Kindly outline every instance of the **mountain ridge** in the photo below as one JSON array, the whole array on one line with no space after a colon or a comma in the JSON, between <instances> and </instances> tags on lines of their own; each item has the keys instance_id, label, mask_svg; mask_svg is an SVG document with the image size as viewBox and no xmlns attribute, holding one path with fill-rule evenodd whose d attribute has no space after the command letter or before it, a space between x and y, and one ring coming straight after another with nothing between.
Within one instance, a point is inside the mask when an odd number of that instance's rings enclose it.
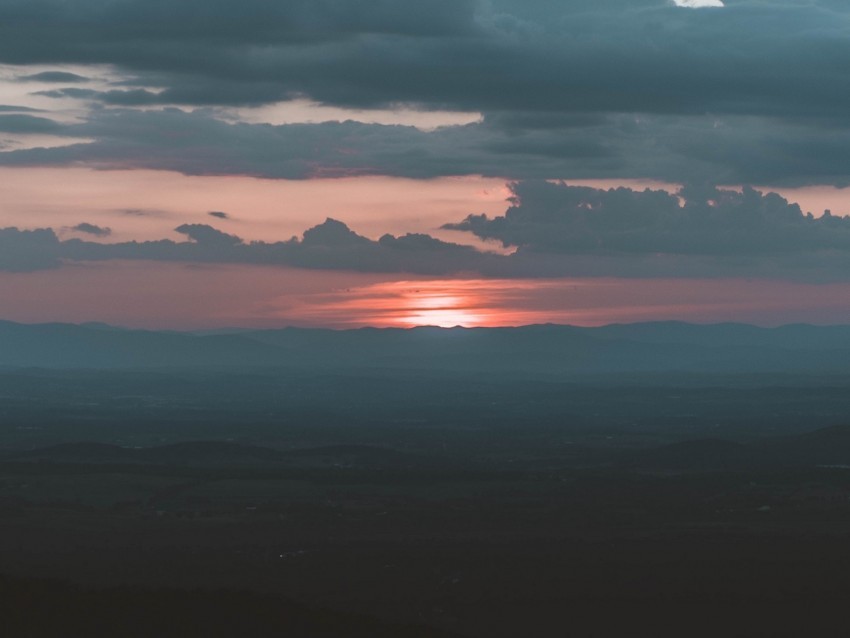
<instances>
[{"instance_id":1,"label":"mountain ridge","mask_svg":"<svg viewBox=\"0 0 850 638\"><path fill-rule=\"evenodd\" d=\"M559 373L698 372L722 373L743 372L850 373L850 325L822 326L799 324L768 328L736 323L696 324L681 322L651 322L590 327L550 324L493 328L363 328L347 330L291 328L204 333L108 328L101 324L22 324L0 320L0 368L88 369L177 368L322 368L451 369L469 371L491 371Z\"/></svg>"}]
</instances>

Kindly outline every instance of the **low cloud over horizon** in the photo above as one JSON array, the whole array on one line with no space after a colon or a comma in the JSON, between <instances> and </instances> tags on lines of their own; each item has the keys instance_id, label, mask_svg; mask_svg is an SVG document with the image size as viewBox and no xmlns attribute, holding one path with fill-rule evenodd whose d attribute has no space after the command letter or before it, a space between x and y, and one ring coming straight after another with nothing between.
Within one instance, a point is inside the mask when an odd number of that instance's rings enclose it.
<instances>
[{"instance_id":1,"label":"low cloud over horizon","mask_svg":"<svg viewBox=\"0 0 850 638\"><path fill-rule=\"evenodd\" d=\"M277 265L307 269L438 275L465 273L497 278L608 277L672 277L676 278L749 277L819 282L850 280L850 218L825 213L817 217L775 193L764 193L746 186L741 191L689 185L672 194L664 190L604 189L541 181L512 182L510 205L503 216L470 215L462 221L443 225L445 229L470 233L485 241L497 241L514 252L507 254L485 253L470 246L444 241L423 233L385 234L376 240L359 235L342 222L331 218L305 231L302 237L281 241L248 241L204 223L183 224L173 229L188 241L161 240L108 243L59 238L52 229L22 230L13 227L0 230L0 269L16 272L58 268L64 262L125 260L203 263ZM74 226L74 230L102 238L110 235L110 230L85 223Z\"/></svg>"}]
</instances>

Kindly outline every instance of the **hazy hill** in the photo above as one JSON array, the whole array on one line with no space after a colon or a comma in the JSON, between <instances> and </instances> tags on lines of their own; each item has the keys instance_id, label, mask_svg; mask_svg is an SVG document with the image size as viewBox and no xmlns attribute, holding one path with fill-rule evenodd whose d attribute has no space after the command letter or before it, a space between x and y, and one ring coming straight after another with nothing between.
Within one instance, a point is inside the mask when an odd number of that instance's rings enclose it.
<instances>
[{"instance_id":1,"label":"hazy hill","mask_svg":"<svg viewBox=\"0 0 850 638\"><path fill-rule=\"evenodd\" d=\"M564 374L684 371L714 373L825 373L850 372L850 326L819 327L799 325L770 329L734 324L696 325L675 322L615 325L600 328L542 325L515 328L469 329L460 328L368 329L341 331L290 328L286 329L209 334L130 330L107 330L103 326L58 324L28 325L0 322L0 367L125 369L130 368L229 368L274 367L324 369L369 368L551 374Z\"/></svg>"},{"instance_id":2,"label":"hazy hill","mask_svg":"<svg viewBox=\"0 0 850 638\"><path fill-rule=\"evenodd\" d=\"M150 465L206 467L281 467L303 468L340 467L364 469L406 469L428 467L448 467L444 461L401 452L387 447L363 445L338 445L282 450L222 441L189 441L152 447L131 448L93 442L66 443L19 452L8 452L0 457L4 461L22 462L109 465Z\"/></svg>"},{"instance_id":3,"label":"hazy hill","mask_svg":"<svg viewBox=\"0 0 850 638\"><path fill-rule=\"evenodd\" d=\"M0 321L0 366L16 367L71 368L111 368L195 366L256 366L279 365L286 361L286 353L281 349L272 353L260 343L234 335L217 335L198 337L183 333L130 330L106 330L100 326L61 324L26 325Z\"/></svg>"},{"instance_id":4,"label":"hazy hill","mask_svg":"<svg viewBox=\"0 0 850 638\"><path fill-rule=\"evenodd\" d=\"M61 444L7 455L5 460L63 463L104 464L204 465L250 465L266 463L277 463L283 460L283 454L272 449L226 442L210 441L196 441L145 448L128 448L115 445L87 442Z\"/></svg>"}]
</instances>

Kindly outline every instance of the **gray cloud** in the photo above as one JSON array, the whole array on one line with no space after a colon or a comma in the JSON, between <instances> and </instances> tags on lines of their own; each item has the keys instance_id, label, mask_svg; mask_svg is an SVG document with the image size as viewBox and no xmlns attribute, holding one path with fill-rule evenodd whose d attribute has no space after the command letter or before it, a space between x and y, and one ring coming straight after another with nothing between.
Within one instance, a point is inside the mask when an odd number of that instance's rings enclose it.
<instances>
[{"instance_id":1,"label":"gray cloud","mask_svg":"<svg viewBox=\"0 0 850 638\"><path fill-rule=\"evenodd\" d=\"M520 182L512 185L512 205L503 216L491 219L483 215L471 215L460 223L448 224L443 228L472 232L480 238L500 241L505 246L515 246L521 251L541 253L607 255L639 254L692 255L750 257L839 250L850 255L850 218L825 215L816 218L773 192L765 194L748 187L739 192L692 186L684 188L675 195L659 190L637 191L625 188L604 190L546 182Z\"/></svg>"},{"instance_id":2,"label":"gray cloud","mask_svg":"<svg viewBox=\"0 0 850 638\"><path fill-rule=\"evenodd\" d=\"M0 229L0 270L24 272L57 268L66 261L140 260L203 263L234 263L276 265L315 269L337 269L367 272L406 272L438 275L478 268L499 257L480 253L472 248L448 243L425 236L413 235L398 237L386 235L377 242L355 234L339 221L329 220L305 232L303 238L280 242L245 242L237 237L223 233L208 225L196 224L183 225L175 229L190 240L185 242L166 240L104 244L75 239L60 241L54 231L47 229L24 231L14 228Z\"/></svg>"},{"instance_id":3,"label":"gray cloud","mask_svg":"<svg viewBox=\"0 0 850 638\"><path fill-rule=\"evenodd\" d=\"M233 263L275 265L315 269L335 269L368 272L405 272L437 275L476 269L496 257L482 254L472 248L414 235L395 237L387 235L376 241L357 235L341 222L329 219L323 223L305 231L303 238L280 242L248 242L204 224L186 224L174 229L189 239L186 243L166 240L109 244L87 242L73 239L61 242L61 258L75 261L99 261L117 259L212 263Z\"/></svg>"},{"instance_id":4,"label":"gray cloud","mask_svg":"<svg viewBox=\"0 0 850 638\"><path fill-rule=\"evenodd\" d=\"M107 227L103 227L86 222L82 222L70 228L70 230L99 237L109 237L112 233L111 229Z\"/></svg>"},{"instance_id":5,"label":"gray cloud","mask_svg":"<svg viewBox=\"0 0 850 638\"><path fill-rule=\"evenodd\" d=\"M604 125L575 127L554 138L549 130L501 130L487 122L426 132L410 126L386 126L348 121L317 124L263 125L229 124L205 112L189 113L173 108L156 111L114 110L95 111L87 123L66 127L66 132L95 142L47 149L29 149L0 155L0 165L49 165L82 164L175 170L190 175L242 174L261 177L294 179L379 174L418 178L471 174L523 178L598 177L602 176L649 177L665 171L682 171L681 152L674 148L660 149L654 142L655 126L638 126L630 117L604 118ZM702 173L711 161L700 161L697 170ZM656 160L645 161L651 152Z\"/></svg>"},{"instance_id":6,"label":"gray cloud","mask_svg":"<svg viewBox=\"0 0 850 638\"><path fill-rule=\"evenodd\" d=\"M114 210L115 213L132 217L144 217L163 218L172 216L172 213L162 210L154 209L132 208L127 208L123 209Z\"/></svg>"},{"instance_id":7,"label":"gray cloud","mask_svg":"<svg viewBox=\"0 0 850 638\"><path fill-rule=\"evenodd\" d=\"M0 166L77 165L174 170L191 175L219 175L238 174L269 178L299 179L361 175L387 175L416 178L477 174L514 179L652 178L681 183L701 181L725 184L746 183L796 185L812 183L850 184L850 127L785 123L781 137L764 119L745 117L594 115L539 116L531 113L500 114L475 124L424 131L412 127L343 122L279 125L227 123L215 117L215 113L201 110L189 113L173 108L160 110L104 109L94 111L85 124L55 126L54 132L95 140L63 147L20 150L0 153Z\"/></svg>"},{"instance_id":8,"label":"gray cloud","mask_svg":"<svg viewBox=\"0 0 850 638\"><path fill-rule=\"evenodd\" d=\"M0 132L20 134L61 134L66 130L64 126L48 118L35 116L24 114L0 114Z\"/></svg>"},{"instance_id":9,"label":"gray cloud","mask_svg":"<svg viewBox=\"0 0 850 638\"><path fill-rule=\"evenodd\" d=\"M188 174L241 174L294 179L319 176L381 174L420 177L477 173L515 178L643 177L682 182L794 184L850 184L850 87L845 77L850 60L850 4L836 0L730 0L722 10L682 10L667 0L299 0L282 3L253 0L122 1L0 0L0 61L19 63L111 63L126 72L125 87L102 91L70 86L46 91L41 95L89 99L111 107L148 107L159 104L246 105L302 97L341 106L472 110L486 115L482 124L428 134L403 127L358 127L351 123L271 127L223 124L202 109L192 115L169 112L133 114L130 109L99 109L73 134L94 139L91 145L4 154L0 162L9 165L84 163L178 170ZM167 134L179 126L191 133L183 139ZM202 136L210 152L200 152Z\"/></svg>"},{"instance_id":10,"label":"gray cloud","mask_svg":"<svg viewBox=\"0 0 850 638\"><path fill-rule=\"evenodd\" d=\"M185 224L175 228L176 232L182 233L198 244L210 247L215 247L224 249L238 245L243 243L241 239L237 236L224 233L208 225L202 224Z\"/></svg>"},{"instance_id":11,"label":"gray cloud","mask_svg":"<svg viewBox=\"0 0 850 638\"><path fill-rule=\"evenodd\" d=\"M846 118L850 89L842 79L850 44L844 35L850 18L850 6L830 0L733 1L722 11L689 11L676 8L667 0L600 1L574 0L337 0L270 3L263 0L189 0L179 3L133 0L107 4L94 0L7 0L0 4L0 60L22 64L64 62L116 64L163 90L154 100L198 104L240 104L270 102L301 94L336 105L373 106L405 103L486 111L697 113L804 116L831 114Z\"/></svg>"},{"instance_id":12,"label":"gray cloud","mask_svg":"<svg viewBox=\"0 0 850 638\"><path fill-rule=\"evenodd\" d=\"M207 213L208 216L223 220L231 219L231 217L228 213L221 211L211 211Z\"/></svg>"},{"instance_id":13,"label":"gray cloud","mask_svg":"<svg viewBox=\"0 0 850 638\"><path fill-rule=\"evenodd\" d=\"M0 113L22 113L41 112L41 110L39 109L23 106L9 105L0 105Z\"/></svg>"},{"instance_id":14,"label":"gray cloud","mask_svg":"<svg viewBox=\"0 0 850 638\"><path fill-rule=\"evenodd\" d=\"M226 123L204 113L186 113L176 108L159 111L107 110L94 112L88 123L66 127L66 131L79 137L92 138L95 142L52 148L39 148L0 154L0 165L44 165L87 164L106 167L116 164L126 167L175 170L190 175L240 174L262 177L297 179L365 174L382 174L418 177L475 172L485 152L457 147L465 138L441 130L428 134L413 127L372 125L353 122L331 122L319 125L297 124L279 126ZM472 130L464 137L478 133ZM478 144L477 138L467 144Z\"/></svg>"},{"instance_id":15,"label":"gray cloud","mask_svg":"<svg viewBox=\"0 0 850 638\"><path fill-rule=\"evenodd\" d=\"M12 228L0 229L0 270L15 272L26 272L56 268L60 265L61 245L55 233L48 229L41 229L29 231Z\"/></svg>"},{"instance_id":16,"label":"gray cloud","mask_svg":"<svg viewBox=\"0 0 850 638\"><path fill-rule=\"evenodd\" d=\"M513 204L502 217L469 216L466 220L446 227L518 247L512 255L484 253L470 247L442 241L425 234L385 235L375 241L357 234L343 223L332 218L304 232L303 237L277 242L249 242L205 224L184 224L176 229L187 241L160 240L140 242L98 243L76 239L60 241L50 229L34 231L0 230L0 270L21 271L55 268L65 261L93 261L124 260L277 265L296 268L435 275L468 274L498 278L597 277L675 277L679 278L752 277L817 282L850 281L850 218L832 216L814 217L774 193L765 194L746 187L742 192L691 186L674 195L662 191L604 190L533 181L514 184Z\"/></svg>"},{"instance_id":17,"label":"gray cloud","mask_svg":"<svg viewBox=\"0 0 850 638\"><path fill-rule=\"evenodd\" d=\"M48 71L22 76L17 79L20 81L31 81L57 83L80 83L87 82L91 79L80 75L68 72L56 71Z\"/></svg>"},{"instance_id":18,"label":"gray cloud","mask_svg":"<svg viewBox=\"0 0 850 638\"><path fill-rule=\"evenodd\" d=\"M88 89L76 87L64 87L66 88L52 89L34 92L35 95L53 98L97 99L102 98L104 92L99 91L92 89Z\"/></svg>"}]
</instances>

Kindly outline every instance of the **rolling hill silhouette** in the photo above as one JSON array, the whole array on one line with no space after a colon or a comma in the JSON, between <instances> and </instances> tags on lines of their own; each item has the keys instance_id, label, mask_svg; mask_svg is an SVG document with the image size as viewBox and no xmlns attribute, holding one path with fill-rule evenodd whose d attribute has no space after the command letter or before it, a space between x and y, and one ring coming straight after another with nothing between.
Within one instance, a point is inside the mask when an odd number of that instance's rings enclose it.
<instances>
[{"instance_id":1,"label":"rolling hill silhouette","mask_svg":"<svg viewBox=\"0 0 850 638\"><path fill-rule=\"evenodd\" d=\"M5 461L103 465L142 465L228 467L341 467L365 469L397 469L421 467L445 466L444 462L377 446L361 445L338 445L282 450L222 441L189 441L153 447L131 448L92 442L65 443L21 452L10 452L0 458Z\"/></svg>"},{"instance_id":2,"label":"rolling hill silhouette","mask_svg":"<svg viewBox=\"0 0 850 638\"><path fill-rule=\"evenodd\" d=\"M101 326L60 324L26 325L0 321L0 367L64 369L199 368L297 368L322 369L371 368L550 374L587 374L683 371L707 373L850 373L850 327L786 326L772 329L736 324L696 325L675 322L617 325L595 328L549 325L540 325L515 328L464 328L364 329L340 331L292 328L258 331L234 331L223 335L133 330L109 330Z\"/></svg>"}]
</instances>

